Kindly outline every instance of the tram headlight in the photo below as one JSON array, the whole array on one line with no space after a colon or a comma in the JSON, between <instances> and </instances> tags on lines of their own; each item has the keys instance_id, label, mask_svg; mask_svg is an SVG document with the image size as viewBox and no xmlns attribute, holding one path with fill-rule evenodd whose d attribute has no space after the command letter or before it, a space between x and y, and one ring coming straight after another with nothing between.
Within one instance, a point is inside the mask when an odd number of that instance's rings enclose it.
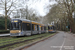
<instances>
[{"instance_id":1,"label":"tram headlight","mask_svg":"<svg viewBox=\"0 0 75 50\"><path fill-rule=\"evenodd\" d=\"M20 30L19 33L21 32Z\"/></svg>"}]
</instances>

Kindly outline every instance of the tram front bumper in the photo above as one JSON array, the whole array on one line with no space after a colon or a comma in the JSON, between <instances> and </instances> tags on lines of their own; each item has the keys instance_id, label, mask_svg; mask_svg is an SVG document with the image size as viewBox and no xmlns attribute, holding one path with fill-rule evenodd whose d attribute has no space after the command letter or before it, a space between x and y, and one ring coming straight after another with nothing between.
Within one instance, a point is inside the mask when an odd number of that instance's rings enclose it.
<instances>
[{"instance_id":1,"label":"tram front bumper","mask_svg":"<svg viewBox=\"0 0 75 50\"><path fill-rule=\"evenodd\" d=\"M10 36L22 36L21 33L10 33Z\"/></svg>"}]
</instances>

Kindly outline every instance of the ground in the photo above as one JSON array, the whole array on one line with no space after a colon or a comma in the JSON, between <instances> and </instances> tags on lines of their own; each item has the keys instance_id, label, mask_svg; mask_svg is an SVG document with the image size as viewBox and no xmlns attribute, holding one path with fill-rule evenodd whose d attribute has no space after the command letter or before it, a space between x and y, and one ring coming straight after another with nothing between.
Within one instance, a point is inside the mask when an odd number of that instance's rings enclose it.
<instances>
[{"instance_id":1,"label":"ground","mask_svg":"<svg viewBox=\"0 0 75 50\"><path fill-rule=\"evenodd\" d=\"M75 36L74 35L67 32L59 31L59 33L52 37L47 39L47 40L42 41L36 44L22 50L75 50Z\"/></svg>"}]
</instances>

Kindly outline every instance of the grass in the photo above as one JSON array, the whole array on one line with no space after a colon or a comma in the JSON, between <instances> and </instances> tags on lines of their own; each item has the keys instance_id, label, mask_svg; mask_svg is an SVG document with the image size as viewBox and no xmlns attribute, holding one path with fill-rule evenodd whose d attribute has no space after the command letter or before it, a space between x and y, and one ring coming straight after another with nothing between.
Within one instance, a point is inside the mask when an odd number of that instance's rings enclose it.
<instances>
[{"instance_id":1,"label":"grass","mask_svg":"<svg viewBox=\"0 0 75 50\"><path fill-rule=\"evenodd\" d=\"M10 30L0 30L0 34L5 34L10 32Z\"/></svg>"},{"instance_id":2,"label":"grass","mask_svg":"<svg viewBox=\"0 0 75 50\"><path fill-rule=\"evenodd\" d=\"M55 33L51 34L49 33L45 33L43 34L35 35L27 37L17 37L19 38L14 37L16 38L12 37L0 38L0 46L13 43L15 42L22 41L35 38L38 37L45 36L45 37L34 39L36 40L31 40L27 42L22 42L24 43L17 44L7 47L0 49L1 50L10 50L17 47L31 43L35 41L37 41L43 38L48 37L54 34Z\"/></svg>"}]
</instances>

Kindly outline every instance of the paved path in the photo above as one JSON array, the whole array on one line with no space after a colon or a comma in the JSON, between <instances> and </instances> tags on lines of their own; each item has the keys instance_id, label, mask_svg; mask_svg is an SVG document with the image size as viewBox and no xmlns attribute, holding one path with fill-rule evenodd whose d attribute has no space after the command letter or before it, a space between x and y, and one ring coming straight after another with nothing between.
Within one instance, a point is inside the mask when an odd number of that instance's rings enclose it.
<instances>
[{"instance_id":1,"label":"paved path","mask_svg":"<svg viewBox=\"0 0 75 50\"><path fill-rule=\"evenodd\" d=\"M7 33L9 34L0 34L0 36L9 36L11 34Z\"/></svg>"},{"instance_id":2,"label":"paved path","mask_svg":"<svg viewBox=\"0 0 75 50\"><path fill-rule=\"evenodd\" d=\"M65 32L59 31L59 33L52 37L44 41L43 41L31 46L31 47L26 48L23 50L75 50L74 46L75 48L75 36L71 34Z\"/></svg>"}]
</instances>

